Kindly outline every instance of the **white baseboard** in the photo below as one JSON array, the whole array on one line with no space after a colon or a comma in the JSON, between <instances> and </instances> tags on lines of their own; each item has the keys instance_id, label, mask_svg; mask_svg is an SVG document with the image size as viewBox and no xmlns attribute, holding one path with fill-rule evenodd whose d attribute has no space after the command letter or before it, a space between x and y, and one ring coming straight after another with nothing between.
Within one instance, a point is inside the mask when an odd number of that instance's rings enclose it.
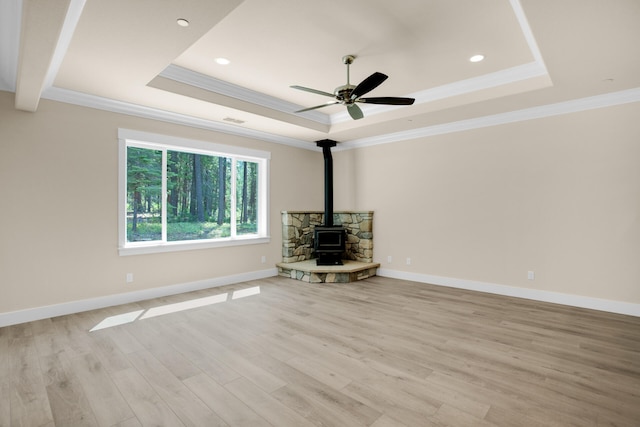
<instances>
[{"instance_id":1,"label":"white baseboard","mask_svg":"<svg viewBox=\"0 0 640 427\"><path fill-rule=\"evenodd\" d=\"M0 313L0 327L7 326L85 311L161 297L210 288L277 276L277 268L271 268L263 270L245 273L168 286L123 293L52 305L4 313Z\"/></svg>"},{"instance_id":2,"label":"white baseboard","mask_svg":"<svg viewBox=\"0 0 640 427\"><path fill-rule=\"evenodd\" d=\"M436 285L469 290L540 301L621 314L640 317L640 304L575 295L527 288L523 288L469 280L422 274L379 268L377 272L379 276L406 280Z\"/></svg>"},{"instance_id":3,"label":"white baseboard","mask_svg":"<svg viewBox=\"0 0 640 427\"><path fill-rule=\"evenodd\" d=\"M271 268L263 270L162 287L124 293L10 312L0 314L0 327L23 323L117 305L188 292L277 276L277 268ZM640 304L595 298L527 288L523 288L469 280L422 274L379 268L377 272L379 276L489 293L553 303L596 310L640 317Z\"/></svg>"}]
</instances>

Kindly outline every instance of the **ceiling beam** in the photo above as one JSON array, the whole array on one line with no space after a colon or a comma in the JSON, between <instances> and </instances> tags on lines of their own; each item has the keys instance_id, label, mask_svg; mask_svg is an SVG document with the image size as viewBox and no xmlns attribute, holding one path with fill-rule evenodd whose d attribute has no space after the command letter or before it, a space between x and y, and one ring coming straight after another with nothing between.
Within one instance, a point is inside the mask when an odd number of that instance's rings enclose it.
<instances>
[{"instance_id":1,"label":"ceiling beam","mask_svg":"<svg viewBox=\"0 0 640 427\"><path fill-rule=\"evenodd\" d=\"M20 46L16 82L15 108L21 110L35 112L37 108L43 91L50 76L51 66L72 0L23 0Z\"/></svg>"}]
</instances>

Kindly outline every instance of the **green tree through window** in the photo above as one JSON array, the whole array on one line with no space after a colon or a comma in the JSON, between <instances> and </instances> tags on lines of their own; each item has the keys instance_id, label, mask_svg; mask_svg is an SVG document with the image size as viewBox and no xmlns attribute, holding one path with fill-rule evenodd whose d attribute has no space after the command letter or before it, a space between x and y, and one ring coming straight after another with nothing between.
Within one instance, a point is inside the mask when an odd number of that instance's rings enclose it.
<instances>
[{"instance_id":1,"label":"green tree through window","mask_svg":"<svg viewBox=\"0 0 640 427\"><path fill-rule=\"evenodd\" d=\"M266 166L266 160L233 154L208 153L200 149L178 148L150 142L120 140L125 144L126 162L126 192L124 206L126 225L122 247L146 247L171 243L259 238L266 237L266 213L265 204L261 202L265 189L265 174L260 174Z\"/></svg>"},{"instance_id":2,"label":"green tree through window","mask_svg":"<svg viewBox=\"0 0 640 427\"><path fill-rule=\"evenodd\" d=\"M162 182L162 152L157 150L150 150L133 147L129 147L127 151L127 232L128 241L142 241L159 240L161 236L161 201L160 197Z\"/></svg>"},{"instance_id":3,"label":"green tree through window","mask_svg":"<svg viewBox=\"0 0 640 427\"><path fill-rule=\"evenodd\" d=\"M230 171L231 159L192 153L168 151L167 184L169 192L167 216L167 241L210 239L229 237L231 232L230 223L230 207L227 192L231 189L230 180ZM224 169L221 174L220 168Z\"/></svg>"},{"instance_id":4,"label":"green tree through window","mask_svg":"<svg viewBox=\"0 0 640 427\"><path fill-rule=\"evenodd\" d=\"M257 188L258 184L257 173L258 164L254 162L244 161L238 161L237 166L238 170L236 174L237 179L236 188L240 190L237 191L237 202L236 204L238 212L236 216L238 234L248 234L257 232Z\"/></svg>"}]
</instances>

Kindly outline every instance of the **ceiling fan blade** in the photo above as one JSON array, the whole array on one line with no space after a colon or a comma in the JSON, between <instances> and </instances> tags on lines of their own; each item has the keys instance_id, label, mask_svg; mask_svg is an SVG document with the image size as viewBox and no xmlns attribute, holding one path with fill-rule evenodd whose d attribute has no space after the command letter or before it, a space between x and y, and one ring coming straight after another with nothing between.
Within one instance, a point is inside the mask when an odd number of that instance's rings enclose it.
<instances>
[{"instance_id":1,"label":"ceiling fan blade","mask_svg":"<svg viewBox=\"0 0 640 427\"><path fill-rule=\"evenodd\" d=\"M321 95L330 97L335 98L335 95L331 93L326 92L310 88L300 86L296 85L293 85L289 87L296 89Z\"/></svg>"},{"instance_id":2,"label":"ceiling fan blade","mask_svg":"<svg viewBox=\"0 0 640 427\"><path fill-rule=\"evenodd\" d=\"M388 78L388 76L380 72L376 72L371 75L365 79L359 84L355 87L351 94L351 99L354 100L376 88L378 86Z\"/></svg>"},{"instance_id":3,"label":"ceiling fan blade","mask_svg":"<svg viewBox=\"0 0 640 427\"><path fill-rule=\"evenodd\" d=\"M316 109L332 105L340 103L337 101L332 101L319 105L295 111L295 113L299 113L302 112Z\"/></svg>"},{"instance_id":4,"label":"ceiling fan blade","mask_svg":"<svg viewBox=\"0 0 640 427\"><path fill-rule=\"evenodd\" d=\"M356 120L360 119L364 117L362 110L355 104L348 104L347 107L348 112L351 117L355 120Z\"/></svg>"},{"instance_id":5,"label":"ceiling fan blade","mask_svg":"<svg viewBox=\"0 0 640 427\"><path fill-rule=\"evenodd\" d=\"M371 97L369 98L361 98L357 99L357 102L367 103L374 104L399 105L412 105L415 100L414 98L392 97Z\"/></svg>"}]
</instances>

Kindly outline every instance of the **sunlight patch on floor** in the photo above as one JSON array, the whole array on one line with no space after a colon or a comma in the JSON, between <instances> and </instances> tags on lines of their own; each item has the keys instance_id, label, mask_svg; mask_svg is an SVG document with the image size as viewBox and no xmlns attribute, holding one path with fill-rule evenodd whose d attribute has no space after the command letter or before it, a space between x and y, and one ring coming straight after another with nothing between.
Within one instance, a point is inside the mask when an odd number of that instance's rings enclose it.
<instances>
[{"instance_id":1,"label":"sunlight patch on floor","mask_svg":"<svg viewBox=\"0 0 640 427\"><path fill-rule=\"evenodd\" d=\"M229 301L228 293L219 294L207 297L193 299L181 302L163 305L145 310L140 310L108 317L89 330L92 332L133 322L137 320L142 320L173 313L216 304ZM260 294L260 287L256 286L248 288L234 291L230 300L234 300Z\"/></svg>"},{"instance_id":2,"label":"sunlight patch on floor","mask_svg":"<svg viewBox=\"0 0 640 427\"><path fill-rule=\"evenodd\" d=\"M228 293L224 293L218 295L190 300L182 302L155 307L147 310L140 318L142 320L158 316L174 313L191 309L215 304L227 301Z\"/></svg>"},{"instance_id":3,"label":"sunlight patch on floor","mask_svg":"<svg viewBox=\"0 0 640 427\"><path fill-rule=\"evenodd\" d=\"M235 291L233 292L232 297L233 300L250 296L255 295L260 293L260 288L261 287L257 286L241 290Z\"/></svg>"},{"instance_id":4,"label":"sunlight patch on floor","mask_svg":"<svg viewBox=\"0 0 640 427\"><path fill-rule=\"evenodd\" d=\"M99 323L90 330L91 332L112 327L134 322L145 310L139 310L135 311L112 316L106 318Z\"/></svg>"}]
</instances>

